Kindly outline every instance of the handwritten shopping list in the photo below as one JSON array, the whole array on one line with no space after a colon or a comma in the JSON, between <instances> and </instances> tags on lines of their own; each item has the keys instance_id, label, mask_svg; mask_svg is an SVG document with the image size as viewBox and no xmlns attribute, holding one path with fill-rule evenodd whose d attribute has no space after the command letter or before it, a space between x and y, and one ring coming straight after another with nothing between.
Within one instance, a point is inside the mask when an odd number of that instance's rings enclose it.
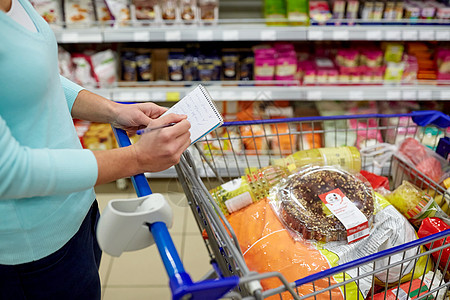
<instances>
[{"instance_id":1,"label":"handwritten shopping list","mask_svg":"<svg viewBox=\"0 0 450 300\"><path fill-rule=\"evenodd\" d=\"M190 131L191 137L191 145L197 141L211 131L223 124L223 119L212 99L206 89L201 85L199 85L168 110L164 115L171 113L188 115L186 116L191 125Z\"/></svg>"}]
</instances>

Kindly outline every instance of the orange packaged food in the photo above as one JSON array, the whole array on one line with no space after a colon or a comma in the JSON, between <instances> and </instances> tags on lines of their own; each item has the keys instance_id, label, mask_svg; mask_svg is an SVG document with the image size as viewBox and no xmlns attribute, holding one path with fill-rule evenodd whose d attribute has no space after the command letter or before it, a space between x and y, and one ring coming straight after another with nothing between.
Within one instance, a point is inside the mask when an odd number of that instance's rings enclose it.
<instances>
[{"instance_id":1,"label":"orange packaged food","mask_svg":"<svg viewBox=\"0 0 450 300\"><path fill-rule=\"evenodd\" d=\"M327 260L321 253L306 242L301 242L294 240L289 232L280 221L270 206L269 201L265 199L228 216L228 219L236 234L246 262L250 270L260 273L269 272L281 272L290 283L306 276L328 269L330 266ZM278 278L269 278L261 281L262 286L266 290L275 288L282 285ZM329 282L327 277L315 282L315 289L321 289L337 282L333 279ZM314 291L312 284L305 284L297 288L299 295L306 295ZM334 288L331 292L332 299L344 299L341 290ZM330 299L330 292L318 295L316 299ZM293 297L287 292L282 293L282 299L290 299ZM280 299L279 295L267 298L270 299Z\"/></svg>"}]
</instances>

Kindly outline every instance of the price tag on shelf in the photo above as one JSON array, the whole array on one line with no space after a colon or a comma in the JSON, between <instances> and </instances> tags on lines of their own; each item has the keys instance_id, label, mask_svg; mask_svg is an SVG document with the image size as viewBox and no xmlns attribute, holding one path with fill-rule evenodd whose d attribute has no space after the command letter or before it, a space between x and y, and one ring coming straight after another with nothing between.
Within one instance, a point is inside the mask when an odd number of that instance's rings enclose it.
<instances>
[{"instance_id":1,"label":"price tag on shelf","mask_svg":"<svg viewBox=\"0 0 450 300\"><path fill-rule=\"evenodd\" d=\"M243 91L241 95L242 100L255 100L256 98L256 93L251 91Z\"/></svg>"},{"instance_id":2,"label":"price tag on shelf","mask_svg":"<svg viewBox=\"0 0 450 300\"><path fill-rule=\"evenodd\" d=\"M167 100L166 99L166 94L163 92L153 92L152 95L152 101L159 101L159 102Z\"/></svg>"},{"instance_id":3,"label":"price tag on shelf","mask_svg":"<svg viewBox=\"0 0 450 300\"><path fill-rule=\"evenodd\" d=\"M176 102L180 100L180 92L167 92L166 95L166 100L170 102Z\"/></svg>"},{"instance_id":4,"label":"price tag on shelf","mask_svg":"<svg viewBox=\"0 0 450 300\"><path fill-rule=\"evenodd\" d=\"M222 98L224 101L228 101L237 100L236 97L235 93L233 92L227 91L223 91L222 94Z\"/></svg>"},{"instance_id":5,"label":"price tag on shelf","mask_svg":"<svg viewBox=\"0 0 450 300\"><path fill-rule=\"evenodd\" d=\"M386 40L401 40L402 38L401 31L397 30L389 30L387 31L386 32Z\"/></svg>"},{"instance_id":6,"label":"price tag on shelf","mask_svg":"<svg viewBox=\"0 0 450 300\"><path fill-rule=\"evenodd\" d=\"M129 101L134 101L134 93L130 92L122 92L118 93L118 99L116 99L116 100L128 102Z\"/></svg>"},{"instance_id":7,"label":"price tag on shelf","mask_svg":"<svg viewBox=\"0 0 450 300\"><path fill-rule=\"evenodd\" d=\"M401 91L399 90L388 90L386 96L386 100L390 101L401 100Z\"/></svg>"},{"instance_id":8,"label":"price tag on shelf","mask_svg":"<svg viewBox=\"0 0 450 300\"><path fill-rule=\"evenodd\" d=\"M419 90L418 93L418 100L432 100L432 91L430 90Z\"/></svg>"},{"instance_id":9,"label":"price tag on shelf","mask_svg":"<svg viewBox=\"0 0 450 300\"><path fill-rule=\"evenodd\" d=\"M435 34L436 38L434 38L438 41L449 41L450 39L450 31L447 29L443 30L437 30Z\"/></svg>"},{"instance_id":10,"label":"price tag on shelf","mask_svg":"<svg viewBox=\"0 0 450 300\"><path fill-rule=\"evenodd\" d=\"M145 42L150 40L150 33L147 31L136 31L138 32L133 32L133 41L138 42Z\"/></svg>"},{"instance_id":11,"label":"price tag on shelf","mask_svg":"<svg viewBox=\"0 0 450 300\"><path fill-rule=\"evenodd\" d=\"M239 39L239 31L237 30L224 30L222 33L222 39L225 41L238 41Z\"/></svg>"},{"instance_id":12,"label":"price tag on shelf","mask_svg":"<svg viewBox=\"0 0 450 300\"><path fill-rule=\"evenodd\" d=\"M449 101L450 101L450 90L443 90L442 92L441 90L440 96L440 100Z\"/></svg>"},{"instance_id":13,"label":"price tag on shelf","mask_svg":"<svg viewBox=\"0 0 450 300\"><path fill-rule=\"evenodd\" d=\"M307 94L307 100L315 101L319 100L322 100L322 91L308 91Z\"/></svg>"},{"instance_id":14,"label":"price tag on shelf","mask_svg":"<svg viewBox=\"0 0 450 300\"><path fill-rule=\"evenodd\" d=\"M402 100L413 101L417 100L417 91L415 90L405 90L403 91L402 92Z\"/></svg>"},{"instance_id":15,"label":"price tag on shelf","mask_svg":"<svg viewBox=\"0 0 450 300\"><path fill-rule=\"evenodd\" d=\"M430 41L435 40L435 32L432 30L423 30L423 29L419 31L419 40Z\"/></svg>"},{"instance_id":16,"label":"price tag on shelf","mask_svg":"<svg viewBox=\"0 0 450 300\"><path fill-rule=\"evenodd\" d=\"M359 101L364 100L364 95L363 91L359 90L353 90L349 92L349 100L355 101Z\"/></svg>"},{"instance_id":17,"label":"price tag on shelf","mask_svg":"<svg viewBox=\"0 0 450 300\"><path fill-rule=\"evenodd\" d=\"M151 94L149 92L141 91L140 92L136 92L134 96L136 102L137 101L150 101L151 99Z\"/></svg>"},{"instance_id":18,"label":"price tag on shelf","mask_svg":"<svg viewBox=\"0 0 450 300\"><path fill-rule=\"evenodd\" d=\"M366 39L370 41L377 40L382 40L382 31L380 30L368 30L366 33Z\"/></svg>"},{"instance_id":19,"label":"price tag on shelf","mask_svg":"<svg viewBox=\"0 0 450 300\"><path fill-rule=\"evenodd\" d=\"M181 32L178 30L169 30L165 32L165 40L168 41L181 41Z\"/></svg>"},{"instance_id":20,"label":"price tag on shelf","mask_svg":"<svg viewBox=\"0 0 450 300\"><path fill-rule=\"evenodd\" d=\"M416 30L404 30L402 36L403 40L408 41L417 41L418 39L418 31Z\"/></svg>"},{"instance_id":21,"label":"price tag on shelf","mask_svg":"<svg viewBox=\"0 0 450 300\"><path fill-rule=\"evenodd\" d=\"M349 37L350 35L348 30L334 30L332 36L333 40L349 40Z\"/></svg>"},{"instance_id":22,"label":"price tag on shelf","mask_svg":"<svg viewBox=\"0 0 450 300\"><path fill-rule=\"evenodd\" d=\"M323 40L324 38L324 31L322 30L313 30L309 29L307 33L307 36L308 40Z\"/></svg>"},{"instance_id":23,"label":"price tag on shelf","mask_svg":"<svg viewBox=\"0 0 450 300\"><path fill-rule=\"evenodd\" d=\"M276 31L274 30L262 30L260 34L260 39L264 41L275 40L276 40L277 36L276 35Z\"/></svg>"},{"instance_id":24,"label":"price tag on shelf","mask_svg":"<svg viewBox=\"0 0 450 300\"><path fill-rule=\"evenodd\" d=\"M78 43L80 41L79 34L77 33L73 33L67 32L69 33L62 33L61 38L61 42L64 43Z\"/></svg>"},{"instance_id":25,"label":"price tag on shelf","mask_svg":"<svg viewBox=\"0 0 450 300\"><path fill-rule=\"evenodd\" d=\"M263 91L258 92L256 98L256 100L263 101L267 101L274 100L273 96L272 95L272 91L267 91L261 90Z\"/></svg>"},{"instance_id":26,"label":"price tag on shelf","mask_svg":"<svg viewBox=\"0 0 450 300\"><path fill-rule=\"evenodd\" d=\"M200 41L212 41L213 39L213 31L211 30L199 30L197 33L197 40Z\"/></svg>"}]
</instances>

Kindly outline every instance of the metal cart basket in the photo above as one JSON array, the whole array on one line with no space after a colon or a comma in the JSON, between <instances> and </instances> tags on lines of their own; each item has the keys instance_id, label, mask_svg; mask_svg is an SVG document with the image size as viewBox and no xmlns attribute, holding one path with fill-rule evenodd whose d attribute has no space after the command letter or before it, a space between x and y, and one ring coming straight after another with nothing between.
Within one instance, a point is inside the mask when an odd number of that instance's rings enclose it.
<instances>
[{"instance_id":1,"label":"metal cart basket","mask_svg":"<svg viewBox=\"0 0 450 300\"><path fill-rule=\"evenodd\" d=\"M415 297L408 296L413 289L412 278L408 279L409 285L405 291L404 282L387 283L389 280L379 280L382 273L387 279L394 271L403 274L407 269L414 274L419 268L423 268L422 274L427 270L447 274L449 270L449 262L438 264L445 251L449 251L450 243L450 230L445 231L419 239L366 256L293 281L287 281L281 272L257 273L249 269L232 227L208 191L230 180L243 176L247 171L268 166L272 158L280 158L300 150L318 147L335 147L345 145L357 145L360 149L383 142L394 145L407 137L413 137L435 148L441 136L448 136L446 116L441 113L431 112L416 112L412 114L382 115L366 115L319 117L250 121L225 123L222 127L195 144L191 151L185 153L176 168L178 176L200 230L205 237L204 241L209 252L214 271L209 274L211 278L225 278L237 275L240 284L225 296L236 299L261 299L273 296L274 299L334 299L336 294L345 299L374 299L375 294L384 293L383 299L394 299L387 296L387 291L393 288L395 299L448 299L450 282L442 277L425 278L420 275L420 287ZM362 157L362 168L390 178L391 190L397 187L413 168L394 154L382 164L372 157ZM419 177L420 187L433 197L439 195L450 197L449 193L425 175L415 170L424 176ZM279 278L279 288L263 289L261 283L268 278ZM368 281L371 287L364 293L358 292L350 295L349 290L352 286L359 286ZM435 134L431 139L427 134L428 128L433 128ZM427 285L423 288L423 282L428 280Z\"/></svg>"}]
</instances>

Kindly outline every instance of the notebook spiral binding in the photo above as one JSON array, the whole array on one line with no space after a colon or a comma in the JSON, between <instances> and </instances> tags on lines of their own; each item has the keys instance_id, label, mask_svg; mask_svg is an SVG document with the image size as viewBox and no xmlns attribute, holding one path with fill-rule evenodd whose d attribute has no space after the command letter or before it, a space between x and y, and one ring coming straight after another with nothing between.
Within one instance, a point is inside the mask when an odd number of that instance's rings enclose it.
<instances>
[{"instance_id":1,"label":"notebook spiral binding","mask_svg":"<svg viewBox=\"0 0 450 300\"><path fill-rule=\"evenodd\" d=\"M204 95L207 100L208 100L209 104L213 110L217 117L222 123L223 121L223 119L218 109L209 93L206 89L205 87L200 84L198 86L200 90Z\"/></svg>"}]
</instances>

